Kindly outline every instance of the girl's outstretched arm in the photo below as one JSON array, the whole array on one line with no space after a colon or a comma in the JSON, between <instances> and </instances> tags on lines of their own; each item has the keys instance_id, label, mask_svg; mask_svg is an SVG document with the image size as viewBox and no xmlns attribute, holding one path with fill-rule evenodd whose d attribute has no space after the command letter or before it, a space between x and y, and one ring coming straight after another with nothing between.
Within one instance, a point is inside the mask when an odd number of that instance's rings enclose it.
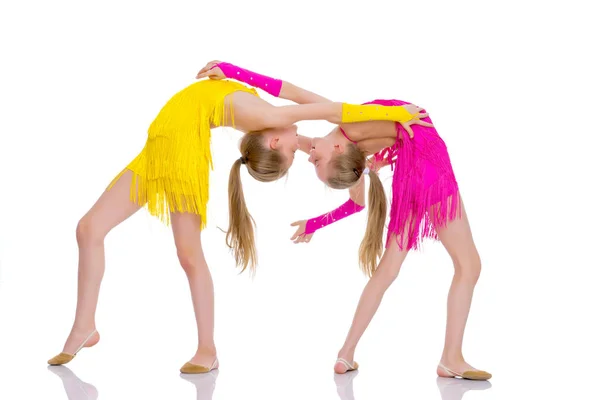
<instances>
[{"instance_id":1,"label":"girl's outstretched arm","mask_svg":"<svg viewBox=\"0 0 600 400\"><path fill-rule=\"evenodd\" d=\"M197 75L197 79L208 77L212 79L217 79L230 78L250 85L254 87L259 88L276 97L292 101L298 104L321 103L331 102L329 99L299 87L289 82L269 77L234 65L229 63L217 61L210 61Z\"/></svg>"},{"instance_id":2,"label":"girl's outstretched arm","mask_svg":"<svg viewBox=\"0 0 600 400\"><path fill-rule=\"evenodd\" d=\"M328 103L332 101L311 91L306 90L286 81L282 81L282 86L281 91L279 97L288 100L292 101L298 104L321 103Z\"/></svg>"},{"instance_id":3,"label":"girl's outstretched arm","mask_svg":"<svg viewBox=\"0 0 600 400\"><path fill-rule=\"evenodd\" d=\"M291 238L295 243L309 243L313 235L317 230L363 210L366 204L365 195L365 179L363 175L358 183L349 189L349 199L343 204L337 208L331 211L314 218L294 222L290 226L297 226L297 230Z\"/></svg>"},{"instance_id":4,"label":"girl's outstretched arm","mask_svg":"<svg viewBox=\"0 0 600 400\"><path fill-rule=\"evenodd\" d=\"M421 108L413 105L393 106L365 105L358 105L336 102L330 102L328 103L315 103L276 107L267 115L263 115L264 120L268 123L268 127L281 127L288 126L300 121L307 120L326 120L334 124L371 121L375 120L394 121L404 124L409 123L429 126L432 125L419 120L428 116L427 113L421 112Z\"/></svg>"},{"instance_id":5,"label":"girl's outstretched arm","mask_svg":"<svg viewBox=\"0 0 600 400\"><path fill-rule=\"evenodd\" d=\"M240 92L233 94L232 99L235 111L236 121L242 121L247 130L256 131L271 128L287 127L303 120L326 120L335 124L378 120L399 121L403 126L413 123L423 125L428 123L420 121L429 114L420 112L421 108L413 105L393 106L361 105L354 105L336 102L295 105L276 107L255 96Z\"/></svg>"}]
</instances>

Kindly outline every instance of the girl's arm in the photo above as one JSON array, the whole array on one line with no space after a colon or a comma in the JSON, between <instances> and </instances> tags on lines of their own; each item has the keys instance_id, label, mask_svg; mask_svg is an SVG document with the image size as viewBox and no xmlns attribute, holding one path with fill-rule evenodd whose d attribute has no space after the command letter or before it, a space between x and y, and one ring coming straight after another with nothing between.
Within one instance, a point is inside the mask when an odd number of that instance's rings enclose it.
<instances>
[{"instance_id":1,"label":"girl's arm","mask_svg":"<svg viewBox=\"0 0 600 400\"><path fill-rule=\"evenodd\" d=\"M308 243L312 239L312 235L318 230L324 227L361 211L365 208L365 180L363 175L357 184L349 189L349 199L343 204L337 208L320 216L301 221L294 222L290 225L298 227L291 239L297 243L303 242Z\"/></svg>"},{"instance_id":2,"label":"girl's arm","mask_svg":"<svg viewBox=\"0 0 600 400\"><path fill-rule=\"evenodd\" d=\"M281 90L279 97L288 100L292 101L298 104L321 103L327 103L331 102L331 100L302 88L295 85L286 81L282 81L282 85Z\"/></svg>"},{"instance_id":3,"label":"girl's arm","mask_svg":"<svg viewBox=\"0 0 600 400\"><path fill-rule=\"evenodd\" d=\"M317 103L276 107L255 96L244 93L233 93L232 102L234 108L236 122L250 131L258 131L270 128L287 127L303 120L326 120L335 124L378 120L399 121L405 125L404 121L414 121L421 123L419 118L427 117L428 113L419 113L420 108L412 105L396 106L362 105L354 105L343 103Z\"/></svg>"},{"instance_id":4,"label":"girl's arm","mask_svg":"<svg viewBox=\"0 0 600 400\"><path fill-rule=\"evenodd\" d=\"M334 124L372 121L377 120L393 121L404 123L414 120L418 123L423 124L428 124L418 120L425 117L429 114L419 112L423 109L413 105L393 106L367 105L357 105L335 102L329 103L316 103L297 105L276 107L262 117L266 124L265 128L272 127L285 127L304 120L326 120Z\"/></svg>"},{"instance_id":5,"label":"girl's arm","mask_svg":"<svg viewBox=\"0 0 600 400\"><path fill-rule=\"evenodd\" d=\"M318 103L329 102L331 101L319 95L294 85L288 82L266 76L225 62L211 61L198 73L197 78L209 77L212 79L217 79L230 78L250 85L254 87L259 88L276 97L292 101L298 104Z\"/></svg>"}]
</instances>

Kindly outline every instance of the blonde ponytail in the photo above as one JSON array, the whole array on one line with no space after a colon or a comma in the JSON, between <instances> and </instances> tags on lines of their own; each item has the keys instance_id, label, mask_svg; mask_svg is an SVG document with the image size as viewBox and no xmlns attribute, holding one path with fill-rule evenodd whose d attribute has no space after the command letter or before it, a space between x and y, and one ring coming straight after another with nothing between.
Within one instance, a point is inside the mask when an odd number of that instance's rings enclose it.
<instances>
[{"instance_id":1,"label":"blonde ponytail","mask_svg":"<svg viewBox=\"0 0 600 400\"><path fill-rule=\"evenodd\" d=\"M257 253L255 245L255 238L254 229L256 225L247 208L243 191L240 168L242 164L246 165L249 174L255 179L261 182L273 182L288 173L285 164L285 159L279 151L273 150L264 145L262 135L258 132L245 134L240 143L241 158L235 161L230 172L228 189L229 199L229 225L226 237L226 243L233 253L237 266L242 267L242 272L249 268L251 274L255 274L257 262Z\"/></svg>"},{"instance_id":2,"label":"blonde ponytail","mask_svg":"<svg viewBox=\"0 0 600 400\"><path fill-rule=\"evenodd\" d=\"M373 171L369 171L369 181L370 179L368 199L369 205L367 226L365 235L359 249L359 262L361 270L370 278L376 270L378 259L382 256L383 250L383 235L387 210L387 205L385 193L382 183L377 174ZM349 188L357 183L365 170L366 164L366 154L359 149L358 146L349 144L346 148L344 153L339 155L331 161L332 168L334 172L327 182L329 186L335 189L344 189Z\"/></svg>"},{"instance_id":3,"label":"blonde ponytail","mask_svg":"<svg viewBox=\"0 0 600 400\"><path fill-rule=\"evenodd\" d=\"M241 267L243 272L249 266L251 274L255 272L257 257L255 245L254 231L255 223L247 208L244 196L240 173L240 169L243 161L239 159L234 162L230 172L228 188L229 202L229 226L226 237L226 243L233 253L237 266Z\"/></svg>"},{"instance_id":4,"label":"blonde ponytail","mask_svg":"<svg viewBox=\"0 0 600 400\"><path fill-rule=\"evenodd\" d=\"M359 262L361 269L367 276L372 277L377 267L378 259L382 256L383 250L383 238L384 228L387 211L387 205L385 193L382 183L378 176L374 171L369 171L369 177L370 181L368 199L369 204L367 226L364 237L359 248Z\"/></svg>"}]
</instances>

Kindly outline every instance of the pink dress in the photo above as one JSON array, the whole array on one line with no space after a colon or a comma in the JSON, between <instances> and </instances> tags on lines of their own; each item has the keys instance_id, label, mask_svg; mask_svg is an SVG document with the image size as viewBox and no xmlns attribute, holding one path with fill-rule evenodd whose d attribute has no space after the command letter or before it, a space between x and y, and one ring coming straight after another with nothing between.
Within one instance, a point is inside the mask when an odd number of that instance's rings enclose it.
<instances>
[{"instance_id":1,"label":"pink dress","mask_svg":"<svg viewBox=\"0 0 600 400\"><path fill-rule=\"evenodd\" d=\"M435 228L443 226L460 216L461 205L458 185L454 175L446 145L435 129L418 125L411 125L415 138L410 139L407 132L400 124L396 123L398 138L394 145L381 151L375 155L376 160L389 159L393 171L392 198L386 248L391 237L395 235L400 249L418 249L424 238L438 239ZM411 103L398 100L375 100L366 104L377 104L387 106L397 106ZM427 117L422 120L431 123L431 119Z\"/></svg>"}]
</instances>

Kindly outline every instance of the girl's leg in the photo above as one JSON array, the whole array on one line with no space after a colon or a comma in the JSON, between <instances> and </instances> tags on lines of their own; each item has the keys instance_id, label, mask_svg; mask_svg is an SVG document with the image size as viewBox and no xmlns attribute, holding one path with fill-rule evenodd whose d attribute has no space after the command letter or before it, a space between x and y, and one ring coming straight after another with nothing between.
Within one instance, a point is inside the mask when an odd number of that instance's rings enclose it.
<instances>
[{"instance_id":1,"label":"girl's leg","mask_svg":"<svg viewBox=\"0 0 600 400\"><path fill-rule=\"evenodd\" d=\"M197 215L185 213L173 213L171 219L178 258L188 278L197 325L198 339L198 348L196 353L190 361L193 364L208 367L212 365L216 358L216 349L214 341L214 292L212 278L202 250L201 242L200 219Z\"/></svg>"},{"instance_id":2,"label":"girl's leg","mask_svg":"<svg viewBox=\"0 0 600 400\"><path fill-rule=\"evenodd\" d=\"M449 369L459 373L475 369L463 359L462 349L463 337L475 286L481 272L481 261L474 242L464 206L461 201L461 217L449 223L443 228L437 230L439 238L453 260L455 272L449 291L447 307L447 321L444 350L440 362ZM438 376L448 376L446 372L438 368Z\"/></svg>"},{"instance_id":3,"label":"girl's leg","mask_svg":"<svg viewBox=\"0 0 600 400\"><path fill-rule=\"evenodd\" d=\"M70 334L65 344L63 352L73 354L91 332L96 329L95 316L101 282L103 277L105 267L104 240L109 231L139 210L140 206L132 202L130 198L131 181L133 173L127 170L117 181L109 191L105 191L89 211L80 220L77 227L76 234L79 250L78 285L77 304L75 320ZM91 347L99 341L99 334L95 333L87 343L85 347Z\"/></svg>"},{"instance_id":4,"label":"girl's leg","mask_svg":"<svg viewBox=\"0 0 600 400\"><path fill-rule=\"evenodd\" d=\"M351 363L353 362L355 349L361 337L365 331L378 308L385 292L398 275L401 266L407 255L407 251L400 250L396 237L391 237L389 246L385 251L375 272L367 284L362 294L349 332L345 342L342 348L338 353L338 357L346 360ZM335 373L345 373L348 369L343 363L337 362L334 367Z\"/></svg>"}]
</instances>

